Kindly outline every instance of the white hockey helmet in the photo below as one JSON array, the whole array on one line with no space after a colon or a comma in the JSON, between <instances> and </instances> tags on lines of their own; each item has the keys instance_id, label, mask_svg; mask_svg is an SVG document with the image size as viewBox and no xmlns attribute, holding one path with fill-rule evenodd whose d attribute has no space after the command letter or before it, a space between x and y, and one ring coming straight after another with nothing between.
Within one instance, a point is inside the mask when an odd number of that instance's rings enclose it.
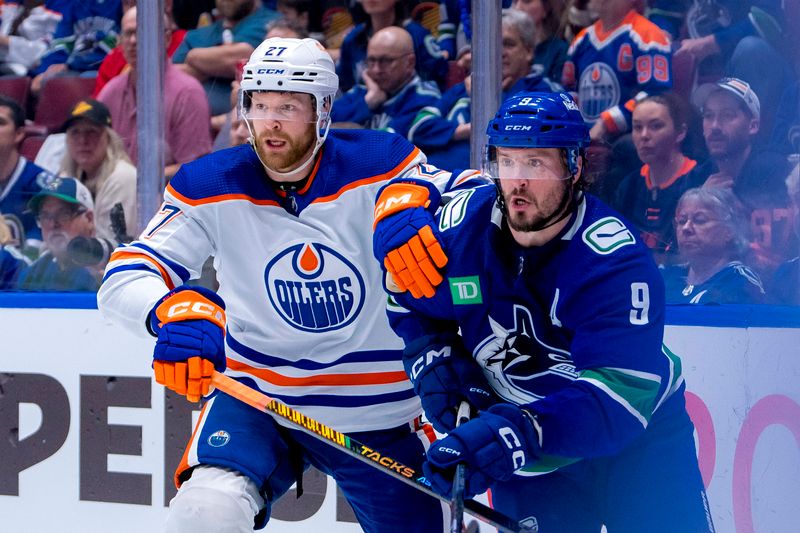
<instances>
[{"instance_id":1,"label":"white hockey helmet","mask_svg":"<svg viewBox=\"0 0 800 533\"><path fill-rule=\"evenodd\" d=\"M316 108L316 127L317 145L314 152L318 150L326 138L330 124L330 110L338 88L338 78L333 60L322 45L314 39L272 38L265 40L254 50L244 68L240 86L239 109L241 115L246 116L250 103L250 93L264 91L296 92L309 94L314 97Z\"/></svg>"}]
</instances>

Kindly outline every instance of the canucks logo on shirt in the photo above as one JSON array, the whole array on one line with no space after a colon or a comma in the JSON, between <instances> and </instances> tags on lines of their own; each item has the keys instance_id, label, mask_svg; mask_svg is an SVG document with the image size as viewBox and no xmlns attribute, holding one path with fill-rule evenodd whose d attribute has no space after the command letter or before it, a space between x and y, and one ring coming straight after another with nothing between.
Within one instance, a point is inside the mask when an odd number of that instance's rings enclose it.
<instances>
[{"instance_id":1,"label":"canucks logo on shirt","mask_svg":"<svg viewBox=\"0 0 800 533\"><path fill-rule=\"evenodd\" d=\"M515 305L513 310L514 318L514 326L510 331L489 315L489 322L493 333L481 342L475 350L475 358L484 369L484 373L496 392L505 399L517 403L527 403L546 396L560 389L578 377L577 373L569 352L546 344L539 339L536 333L530 311L523 306Z\"/></svg>"},{"instance_id":2,"label":"canucks logo on shirt","mask_svg":"<svg viewBox=\"0 0 800 533\"><path fill-rule=\"evenodd\" d=\"M365 296L365 285L363 277L351 262L330 247L319 243L301 242L288 247L276 255L267 265L264 276L270 302L279 314L290 326L305 332L324 332L342 328L353 322L363 308Z\"/></svg>"}]
</instances>

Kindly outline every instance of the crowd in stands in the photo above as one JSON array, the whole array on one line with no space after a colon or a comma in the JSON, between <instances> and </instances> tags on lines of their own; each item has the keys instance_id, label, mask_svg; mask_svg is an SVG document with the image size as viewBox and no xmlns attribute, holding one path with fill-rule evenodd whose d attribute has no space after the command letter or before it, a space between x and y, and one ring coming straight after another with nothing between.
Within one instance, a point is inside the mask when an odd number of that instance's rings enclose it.
<instances>
[{"instance_id":1,"label":"crowd in stands","mask_svg":"<svg viewBox=\"0 0 800 533\"><path fill-rule=\"evenodd\" d=\"M635 228L663 271L669 302L696 304L745 303L800 304L800 55L800 3L765 0L497 0L502 4L501 99L523 91L570 92L591 129L592 145L587 152L591 191L609 203ZM137 233L136 160L137 13L135 0L0 0L0 290L97 290L108 249ZM165 179L169 179L181 165L215 150L248 142L249 130L237 112L238 82L244 62L265 37L313 37L325 45L336 63L341 86L331 114L335 127L384 129L405 136L426 153L431 164L450 170L470 166L472 30L470 0L166 0L164 18L164 75Z\"/></svg>"}]
</instances>

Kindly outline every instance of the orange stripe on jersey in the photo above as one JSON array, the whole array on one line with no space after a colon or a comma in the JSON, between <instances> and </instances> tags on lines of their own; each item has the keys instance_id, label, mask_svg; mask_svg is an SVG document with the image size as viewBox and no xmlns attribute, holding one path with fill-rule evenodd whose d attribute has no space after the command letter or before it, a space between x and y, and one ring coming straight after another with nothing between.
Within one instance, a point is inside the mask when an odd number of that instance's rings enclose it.
<instances>
[{"instance_id":1,"label":"orange stripe on jersey","mask_svg":"<svg viewBox=\"0 0 800 533\"><path fill-rule=\"evenodd\" d=\"M211 196L200 199L192 199L185 196L178 192L169 184L165 187L173 195L182 202L193 206L202 205L234 200L243 200L258 205L281 207L275 200L261 199L256 199L247 195L241 194L226 194Z\"/></svg>"},{"instance_id":2,"label":"orange stripe on jersey","mask_svg":"<svg viewBox=\"0 0 800 533\"><path fill-rule=\"evenodd\" d=\"M415 147L413 151L399 164L388 172L353 182L345 186L335 193L328 196L315 199L312 203L320 203L334 201L344 193L358 187L390 179L397 176L399 171L408 165L412 161L419 156L420 150Z\"/></svg>"},{"instance_id":3,"label":"orange stripe on jersey","mask_svg":"<svg viewBox=\"0 0 800 533\"><path fill-rule=\"evenodd\" d=\"M193 444L198 431L203 420L203 416L207 407L208 403L205 403L202 407L198 421L193 431L179 464L176 468L174 475L174 481L176 488L180 488L181 482L181 474L182 474L194 465L189 465L188 459L189 451Z\"/></svg>"},{"instance_id":4,"label":"orange stripe on jersey","mask_svg":"<svg viewBox=\"0 0 800 533\"><path fill-rule=\"evenodd\" d=\"M306 377L291 377L283 375L271 370L260 368L255 368L239 361L228 359L228 368L231 370L245 372L255 376L271 384L279 386L350 386L379 385L404 382L408 380L407 374L403 371L342 374L322 374Z\"/></svg>"},{"instance_id":5,"label":"orange stripe on jersey","mask_svg":"<svg viewBox=\"0 0 800 533\"><path fill-rule=\"evenodd\" d=\"M134 259L143 260L152 264L157 268L166 284L170 290L175 288L175 286L166 270L163 268L161 264L151 257L145 254L134 252L116 251L109 257L109 262L117 260Z\"/></svg>"},{"instance_id":6,"label":"orange stripe on jersey","mask_svg":"<svg viewBox=\"0 0 800 533\"><path fill-rule=\"evenodd\" d=\"M473 178L481 175L481 172L476 170L476 171L466 175L461 175L463 176L456 180L453 186L457 186L460 185Z\"/></svg>"}]
</instances>

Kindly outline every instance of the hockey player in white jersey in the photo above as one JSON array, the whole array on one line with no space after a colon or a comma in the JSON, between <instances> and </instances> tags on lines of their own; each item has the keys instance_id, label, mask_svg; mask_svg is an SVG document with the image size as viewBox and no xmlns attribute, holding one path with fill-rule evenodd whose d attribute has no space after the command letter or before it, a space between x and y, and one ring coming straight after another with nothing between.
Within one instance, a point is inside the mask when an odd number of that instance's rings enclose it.
<instances>
[{"instance_id":1,"label":"hockey player in white jersey","mask_svg":"<svg viewBox=\"0 0 800 533\"><path fill-rule=\"evenodd\" d=\"M273 502L284 494L310 464L336 479L365 532L443 531L448 517L440 502L300 432L278 425L271 417L220 392L208 394L215 368L315 419L418 469L433 433L419 423L420 405L404 372L401 359L403 344L387 324L379 265L372 260L370 227L376 191L392 178L404 175L444 188L475 173L458 176L427 167L423 153L398 135L364 130L329 130L329 112L339 84L332 60L313 39L267 39L254 52L244 69L239 107L251 133L250 144L217 152L182 167L167 186L161 208L137 241L118 249L111 257L98 298L100 309L116 322L136 332L158 337L152 363L157 381L195 402L206 396L201 415L175 477L180 489L171 503L166 529L170 533L245 532L265 526ZM218 293L188 285L212 255L219 283Z\"/></svg>"}]
</instances>

